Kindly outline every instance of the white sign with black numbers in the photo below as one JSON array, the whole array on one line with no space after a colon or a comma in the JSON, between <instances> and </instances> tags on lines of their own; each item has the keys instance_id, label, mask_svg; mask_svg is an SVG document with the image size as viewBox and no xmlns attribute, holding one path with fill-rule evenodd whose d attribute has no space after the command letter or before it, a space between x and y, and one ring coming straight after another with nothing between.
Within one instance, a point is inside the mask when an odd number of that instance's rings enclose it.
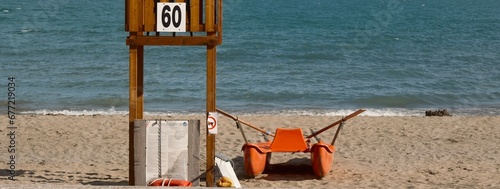
<instances>
[{"instance_id":1,"label":"white sign with black numbers","mask_svg":"<svg viewBox=\"0 0 500 189\"><path fill-rule=\"evenodd\" d=\"M186 32L186 3L157 3L157 21L156 23L158 32Z\"/></svg>"}]
</instances>

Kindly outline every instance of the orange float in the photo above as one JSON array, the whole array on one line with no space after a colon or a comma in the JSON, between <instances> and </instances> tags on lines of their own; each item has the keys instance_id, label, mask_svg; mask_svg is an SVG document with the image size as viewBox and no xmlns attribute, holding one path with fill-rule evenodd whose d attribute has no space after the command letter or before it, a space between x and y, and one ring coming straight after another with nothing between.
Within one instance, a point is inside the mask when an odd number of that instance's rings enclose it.
<instances>
[{"instance_id":1,"label":"orange float","mask_svg":"<svg viewBox=\"0 0 500 189\"><path fill-rule=\"evenodd\" d=\"M340 130L345 121L356 116L365 111L363 108L345 117L310 135L305 138L301 128L277 128L274 135L264 130L260 129L233 116L217 108L218 112L235 120L244 138L245 142L242 148L244 156L244 166L246 174L251 177L255 177L263 172L269 163L271 154L275 152L282 152L297 153L295 152L311 153L311 163L314 174L321 178L327 175L330 171L332 166L335 149L334 144ZM268 141L259 143L249 143L240 125L240 122L250 127L266 134L274 137L272 142ZM320 140L316 143L310 145L310 139L323 132L339 124L340 124L330 145Z\"/></svg>"},{"instance_id":2,"label":"orange float","mask_svg":"<svg viewBox=\"0 0 500 189\"><path fill-rule=\"evenodd\" d=\"M321 141L312 146L311 149L311 161L313 169L314 174L319 177L323 177L327 175L330 171L332 166L335 148L333 145L324 143Z\"/></svg>"},{"instance_id":3,"label":"orange float","mask_svg":"<svg viewBox=\"0 0 500 189\"><path fill-rule=\"evenodd\" d=\"M256 144L247 143L243 145L242 149L244 156L244 163L245 171L248 176L254 177L262 173L264 170L267 164L267 156L268 150L265 148L268 148L267 141L266 143L262 143Z\"/></svg>"}]
</instances>

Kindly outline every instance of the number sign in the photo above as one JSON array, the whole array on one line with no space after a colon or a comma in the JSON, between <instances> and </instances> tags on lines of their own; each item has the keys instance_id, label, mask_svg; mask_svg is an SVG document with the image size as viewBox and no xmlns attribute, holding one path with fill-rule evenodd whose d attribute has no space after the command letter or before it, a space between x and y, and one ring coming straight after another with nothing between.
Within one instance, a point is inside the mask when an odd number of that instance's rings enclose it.
<instances>
[{"instance_id":1,"label":"number sign","mask_svg":"<svg viewBox=\"0 0 500 189\"><path fill-rule=\"evenodd\" d=\"M157 24L156 22L158 32L186 32L186 3L157 3Z\"/></svg>"}]
</instances>

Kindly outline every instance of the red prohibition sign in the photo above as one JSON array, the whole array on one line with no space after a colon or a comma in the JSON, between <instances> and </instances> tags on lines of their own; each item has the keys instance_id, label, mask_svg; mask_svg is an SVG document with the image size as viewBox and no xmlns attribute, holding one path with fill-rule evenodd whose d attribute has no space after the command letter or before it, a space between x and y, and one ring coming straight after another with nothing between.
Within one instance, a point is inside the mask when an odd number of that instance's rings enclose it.
<instances>
[{"instance_id":1,"label":"red prohibition sign","mask_svg":"<svg viewBox=\"0 0 500 189\"><path fill-rule=\"evenodd\" d=\"M214 117L210 116L208 116L207 121L207 126L209 130L214 129L216 125L216 119Z\"/></svg>"}]
</instances>

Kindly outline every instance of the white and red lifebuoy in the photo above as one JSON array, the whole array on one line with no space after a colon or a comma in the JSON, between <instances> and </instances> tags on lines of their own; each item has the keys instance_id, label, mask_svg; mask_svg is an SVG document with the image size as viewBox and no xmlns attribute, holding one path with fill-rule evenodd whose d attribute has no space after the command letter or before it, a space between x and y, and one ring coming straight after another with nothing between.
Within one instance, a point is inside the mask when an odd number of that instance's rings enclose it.
<instances>
[{"instance_id":1,"label":"white and red lifebuoy","mask_svg":"<svg viewBox=\"0 0 500 189\"><path fill-rule=\"evenodd\" d=\"M163 178L159 178L152 181L147 185L150 186L181 186L188 187L192 186L192 183L190 181L182 180L171 179Z\"/></svg>"}]
</instances>

